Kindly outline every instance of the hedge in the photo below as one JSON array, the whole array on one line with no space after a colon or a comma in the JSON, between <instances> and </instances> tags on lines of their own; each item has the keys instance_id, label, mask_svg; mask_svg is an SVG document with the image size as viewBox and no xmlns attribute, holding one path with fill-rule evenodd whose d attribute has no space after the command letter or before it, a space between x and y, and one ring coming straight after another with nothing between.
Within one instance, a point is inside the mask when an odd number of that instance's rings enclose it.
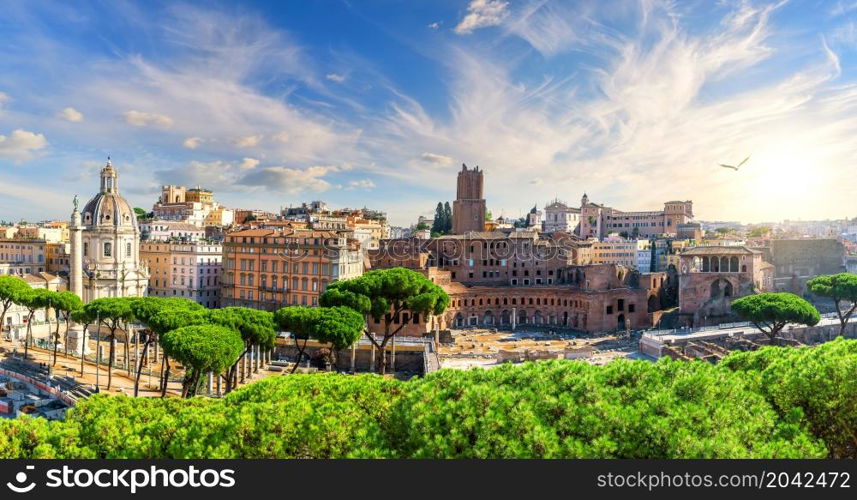
<instances>
[{"instance_id":1,"label":"hedge","mask_svg":"<svg viewBox=\"0 0 857 500\"><path fill-rule=\"evenodd\" d=\"M663 360L656 363L618 360L599 367L578 361L549 361L466 371L446 370L405 382L369 375L314 374L272 377L236 391L221 399L152 399L97 395L79 402L62 423L25 417L0 421L0 458L537 458L799 458L854 457L857 420L857 341L836 340L813 348L767 347L755 352L729 354L720 364Z\"/></svg>"}]
</instances>

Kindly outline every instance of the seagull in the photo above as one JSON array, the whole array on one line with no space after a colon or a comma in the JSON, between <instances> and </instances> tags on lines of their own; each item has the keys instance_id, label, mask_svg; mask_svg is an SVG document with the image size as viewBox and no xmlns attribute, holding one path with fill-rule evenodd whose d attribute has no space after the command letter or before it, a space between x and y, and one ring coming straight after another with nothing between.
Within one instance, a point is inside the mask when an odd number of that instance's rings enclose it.
<instances>
[{"instance_id":1,"label":"seagull","mask_svg":"<svg viewBox=\"0 0 857 500\"><path fill-rule=\"evenodd\" d=\"M736 166L729 165L723 164L719 164L719 166L726 168L732 169L736 171L738 171L741 166L751 157L749 156L748 156L741 162Z\"/></svg>"}]
</instances>

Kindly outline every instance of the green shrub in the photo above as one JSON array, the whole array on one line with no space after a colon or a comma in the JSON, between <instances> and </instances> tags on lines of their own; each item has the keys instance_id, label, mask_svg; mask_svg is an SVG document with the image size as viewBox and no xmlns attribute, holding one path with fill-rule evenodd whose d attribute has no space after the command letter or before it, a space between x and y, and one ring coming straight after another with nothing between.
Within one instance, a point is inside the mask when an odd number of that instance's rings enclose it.
<instances>
[{"instance_id":1,"label":"green shrub","mask_svg":"<svg viewBox=\"0 0 857 500\"><path fill-rule=\"evenodd\" d=\"M231 393L223 399L153 399L98 395L79 402L63 423L31 418L0 420L0 458L333 458L356 457L426 458L781 458L854 457L857 419L857 341L838 340L813 348L770 348L727 356L720 365L664 360L658 362L616 361L600 367L577 361L552 361L465 371L446 370L404 383L374 375L351 376L338 374L291 375L266 379Z\"/></svg>"},{"instance_id":2,"label":"green shrub","mask_svg":"<svg viewBox=\"0 0 857 500\"><path fill-rule=\"evenodd\" d=\"M76 458L95 458L94 454L88 449L81 447L81 442L74 426L68 426L61 422L50 422L44 419L26 416L15 419L0 419L0 459Z\"/></svg>"},{"instance_id":3,"label":"green shrub","mask_svg":"<svg viewBox=\"0 0 857 500\"><path fill-rule=\"evenodd\" d=\"M578 362L557 361L501 367L492 370L442 371L413 383L396 406L388 438L401 456L448 458L702 458L823 457L823 448L793 422L781 420L762 396L751 391L742 377L702 362L683 363L666 360L659 363L616 361L600 367Z\"/></svg>"},{"instance_id":4,"label":"green shrub","mask_svg":"<svg viewBox=\"0 0 857 500\"><path fill-rule=\"evenodd\" d=\"M840 338L817 346L799 348L767 347L754 352L736 353L724 359L721 366L746 373L748 380L754 381L756 391L765 396L782 418L796 418L813 434L824 441L831 457L840 458L857 458L857 341Z\"/></svg>"}]
</instances>

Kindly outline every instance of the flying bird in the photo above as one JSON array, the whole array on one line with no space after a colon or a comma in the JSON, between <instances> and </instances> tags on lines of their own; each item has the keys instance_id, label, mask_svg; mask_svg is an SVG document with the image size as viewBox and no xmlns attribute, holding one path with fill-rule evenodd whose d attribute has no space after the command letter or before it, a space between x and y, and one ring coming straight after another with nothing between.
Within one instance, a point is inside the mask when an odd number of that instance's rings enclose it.
<instances>
[{"instance_id":1,"label":"flying bird","mask_svg":"<svg viewBox=\"0 0 857 500\"><path fill-rule=\"evenodd\" d=\"M736 171L738 171L741 166L747 161L749 160L750 156L748 156L736 166L723 164L719 164L719 166L726 168L732 169Z\"/></svg>"}]
</instances>

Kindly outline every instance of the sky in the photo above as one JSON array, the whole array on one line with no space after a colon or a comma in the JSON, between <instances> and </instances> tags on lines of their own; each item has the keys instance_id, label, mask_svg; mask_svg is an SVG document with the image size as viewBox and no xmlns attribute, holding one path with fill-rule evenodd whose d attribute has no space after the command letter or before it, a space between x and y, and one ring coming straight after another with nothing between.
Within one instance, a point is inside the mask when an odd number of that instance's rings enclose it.
<instances>
[{"instance_id":1,"label":"sky","mask_svg":"<svg viewBox=\"0 0 857 500\"><path fill-rule=\"evenodd\" d=\"M273 210L318 198L335 207L369 207L387 211L392 224L408 225L455 196L455 178L463 163L484 169L486 201L494 216L516 217L557 197L577 207L584 191L592 201L625 210L658 210L669 200L693 200L697 219L752 222L857 217L857 0L729 1L592 0L588 1L501 0L332 0L265 2L161 2L4 0L0 17L0 206L1 220L66 219L76 193L84 202L98 190L98 172L109 154L120 175L120 189L133 205L151 209L163 184L202 185L229 207ZM739 162L751 157L737 172L717 165Z\"/></svg>"}]
</instances>

